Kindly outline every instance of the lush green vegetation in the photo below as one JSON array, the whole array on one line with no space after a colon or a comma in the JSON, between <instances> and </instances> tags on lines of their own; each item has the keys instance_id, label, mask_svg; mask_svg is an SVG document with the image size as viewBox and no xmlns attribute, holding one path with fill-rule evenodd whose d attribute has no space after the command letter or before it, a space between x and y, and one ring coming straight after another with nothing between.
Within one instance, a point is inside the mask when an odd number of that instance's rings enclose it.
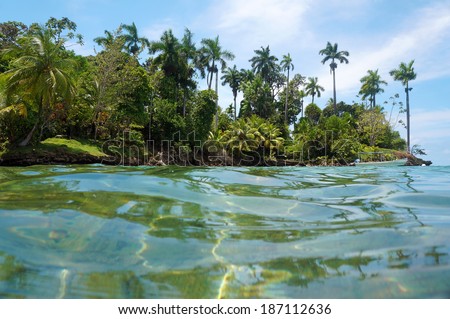
<instances>
[{"instance_id":1,"label":"lush green vegetation","mask_svg":"<svg viewBox=\"0 0 450 319\"><path fill-rule=\"evenodd\" d=\"M121 159L135 157L148 163L152 156L177 161L183 158L193 164L201 164L212 156L232 157L222 163L259 164L287 159L298 162L323 164L352 162L360 151L383 149L405 150L405 142L395 129L398 122L399 102L394 97L383 107L376 102L376 95L383 92L382 85L388 85L376 71L370 70L361 80L360 101L351 105L336 100L335 72L338 63L349 63L349 51L338 51L338 45L329 43L318 53L323 56L322 63L331 61L330 68L333 78L333 97L323 109L315 104L314 97L320 97L324 90L317 77L312 76L307 79L299 73L293 75L294 63L289 52L280 60L271 53L269 46L258 48L249 60L252 69L240 69L229 64L236 56L221 46L219 36L203 39L196 45L194 34L188 28L179 39L171 30L165 31L158 40L141 37L135 24L119 26L116 30L106 31L94 40L102 49L94 55L85 57L75 54L67 45L67 40L83 42L82 36L76 33L76 24L65 17L61 20L51 18L43 25L35 24L27 26L19 22L5 22L0 24L0 154L22 146L37 145L46 139L46 146L61 143L61 139L47 139L60 135L73 140L91 140L104 146L103 151L115 155L122 149ZM408 83L416 77L411 61L390 72L393 77L404 84L407 96L410 89ZM219 80L233 92L234 102L229 106L218 106L218 90ZM240 91L244 97L237 107L237 96ZM409 108L407 102L407 125L409 135ZM311 96L311 103L307 106L304 99ZM202 91L203 80L208 88ZM145 61L141 58L146 52L148 57Z\"/></svg>"},{"instance_id":2,"label":"lush green vegetation","mask_svg":"<svg viewBox=\"0 0 450 319\"><path fill-rule=\"evenodd\" d=\"M60 149L61 147L65 147L74 153L83 153L88 154L99 157L106 156L106 154L101 151L100 145L87 141L82 141L71 139L72 140L61 138L49 138L44 141L40 144L50 147L54 147L56 149Z\"/></svg>"}]
</instances>

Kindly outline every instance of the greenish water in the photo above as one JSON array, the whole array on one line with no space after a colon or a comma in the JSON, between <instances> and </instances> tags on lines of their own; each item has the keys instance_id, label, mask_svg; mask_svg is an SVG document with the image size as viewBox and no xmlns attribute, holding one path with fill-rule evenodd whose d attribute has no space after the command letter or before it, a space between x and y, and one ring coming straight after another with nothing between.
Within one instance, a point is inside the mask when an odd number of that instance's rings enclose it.
<instances>
[{"instance_id":1,"label":"greenish water","mask_svg":"<svg viewBox=\"0 0 450 319\"><path fill-rule=\"evenodd\" d=\"M22 168L0 168L0 297L7 298L450 298L450 167L425 167L221 168L68 166L38 166Z\"/></svg>"}]
</instances>

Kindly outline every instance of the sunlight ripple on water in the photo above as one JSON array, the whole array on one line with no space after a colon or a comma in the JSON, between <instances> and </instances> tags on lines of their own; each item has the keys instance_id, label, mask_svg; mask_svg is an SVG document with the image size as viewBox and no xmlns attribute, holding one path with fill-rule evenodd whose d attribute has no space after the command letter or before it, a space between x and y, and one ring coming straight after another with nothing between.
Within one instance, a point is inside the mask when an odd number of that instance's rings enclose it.
<instances>
[{"instance_id":1,"label":"sunlight ripple on water","mask_svg":"<svg viewBox=\"0 0 450 319\"><path fill-rule=\"evenodd\" d=\"M450 167L306 167L302 168L288 167L249 168L119 167L90 165L84 166L38 166L23 168L0 168L0 297L7 298L450 298Z\"/></svg>"}]
</instances>

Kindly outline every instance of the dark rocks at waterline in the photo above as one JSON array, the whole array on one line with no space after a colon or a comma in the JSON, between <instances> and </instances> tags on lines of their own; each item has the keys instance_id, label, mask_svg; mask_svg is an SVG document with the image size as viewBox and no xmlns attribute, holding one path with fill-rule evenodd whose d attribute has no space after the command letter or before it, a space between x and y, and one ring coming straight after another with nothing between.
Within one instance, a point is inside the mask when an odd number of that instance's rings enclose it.
<instances>
[{"instance_id":1,"label":"dark rocks at waterline","mask_svg":"<svg viewBox=\"0 0 450 319\"><path fill-rule=\"evenodd\" d=\"M432 165L432 162L430 161L425 160L418 158L414 156L409 156L405 165L408 166L428 166Z\"/></svg>"},{"instance_id":2,"label":"dark rocks at waterline","mask_svg":"<svg viewBox=\"0 0 450 319\"><path fill-rule=\"evenodd\" d=\"M62 152L56 155L54 152L41 152L40 154L26 153L27 154L19 153L13 153L4 155L0 160L0 166L22 166L60 164L93 164L102 162L103 158L102 158L88 154L81 153L75 155Z\"/></svg>"},{"instance_id":3,"label":"dark rocks at waterline","mask_svg":"<svg viewBox=\"0 0 450 319\"><path fill-rule=\"evenodd\" d=\"M123 156L96 156L85 153L81 153L67 152L63 147L57 151L46 151L35 149L24 152L11 152L3 155L0 159L0 166L23 166L38 165L61 164L95 164L137 166L143 165L158 166L170 165L189 166L346 166L354 164L335 162L331 162L325 158L319 158L315 160L307 162L303 162L298 160L290 159L283 155L276 156L269 159L262 156L231 156L227 152L223 151L209 153L195 154L193 152L181 153L162 151L152 155L138 157L121 155ZM396 158L407 158L406 166L430 166L432 162L421 159L406 153L399 153Z\"/></svg>"}]
</instances>

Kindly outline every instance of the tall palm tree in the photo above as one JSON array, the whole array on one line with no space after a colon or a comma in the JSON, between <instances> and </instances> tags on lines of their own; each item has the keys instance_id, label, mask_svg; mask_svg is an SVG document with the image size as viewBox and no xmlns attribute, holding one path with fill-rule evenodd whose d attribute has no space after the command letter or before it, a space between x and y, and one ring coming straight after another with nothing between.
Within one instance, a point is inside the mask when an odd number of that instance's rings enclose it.
<instances>
[{"instance_id":1,"label":"tall palm tree","mask_svg":"<svg viewBox=\"0 0 450 319\"><path fill-rule=\"evenodd\" d=\"M292 59L289 52L287 55L283 55L283 60L282 58L281 65L282 69L287 71L286 93L285 108L285 124L289 123L288 122L288 113L287 115L288 109L289 86L289 82L290 70L294 70L294 66L292 62Z\"/></svg>"},{"instance_id":2,"label":"tall palm tree","mask_svg":"<svg viewBox=\"0 0 450 319\"><path fill-rule=\"evenodd\" d=\"M250 81L250 82L254 80L255 76L255 75L252 70L244 69L242 68L240 71L241 83L247 82Z\"/></svg>"},{"instance_id":3,"label":"tall palm tree","mask_svg":"<svg viewBox=\"0 0 450 319\"><path fill-rule=\"evenodd\" d=\"M316 94L318 96L316 97L321 97L321 92L325 91L324 90L324 88L318 84L318 78L316 77L309 77L308 80L308 82L305 87L305 93L308 97L308 95L312 96L312 102L310 103L314 104L314 100Z\"/></svg>"},{"instance_id":4,"label":"tall palm tree","mask_svg":"<svg viewBox=\"0 0 450 319\"><path fill-rule=\"evenodd\" d=\"M193 39L194 35L190 29L186 28L185 27L185 32L181 41L181 51L184 58L189 61L193 61L196 57L197 51L196 46Z\"/></svg>"},{"instance_id":5,"label":"tall palm tree","mask_svg":"<svg viewBox=\"0 0 450 319\"><path fill-rule=\"evenodd\" d=\"M233 68L227 68L224 72L223 76L220 78L223 80L222 85L228 84L232 90L234 102L234 119L236 122L236 112L237 94L239 90L241 83L241 74L239 70L237 68L235 64Z\"/></svg>"},{"instance_id":6,"label":"tall palm tree","mask_svg":"<svg viewBox=\"0 0 450 319\"><path fill-rule=\"evenodd\" d=\"M164 31L159 40L160 41L151 41L148 52L154 56L151 63L164 73L163 79L160 92L164 98L168 98L177 102L177 109L178 111L179 102L180 87L183 88L183 97L182 110L179 110L183 114L185 114L186 110L184 101L187 89L191 84L188 80L188 72L187 60L184 55L182 46L180 42L174 35L171 29Z\"/></svg>"},{"instance_id":7,"label":"tall palm tree","mask_svg":"<svg viewBox=\"0 0 450 319\"><path fill-rule=\"evenodd\" d=\"M113 43L114 39L114 35L112 32L105 30L104 32L105 36L103 37L97 37L93 39L95 43L96 43L99 45L104 47L105 48L109 46Z\"/></svg>"},{"instance_id":8,"label":"tall palm tree","mask_svg":"<svg viewBox=\"0 0 450 319\"><path fill-rule=\"evenodd\" d=\"M181 86L183 90L183 116L187 115L186 114L186 104L189 88L193 90L196 88L196 82L192 79L195 72L195 64L197 56L197 49L193 39L194 34L187 28L185 28L185 32L181 41L179 51L180 49L180 64L179 81Z\"/></svg>"},{"instance_id":9,"label":"tall palm tree","mask_svg":"<svg viewBox=\"0 0 450 319\"><path fill-rule=\"evenodd\" d=\"M301 107L301 118L305 117L304 116L304 99L307 95L304 90L300 90L299 92L299 96Z\"/></svg>"},{"instance_id":10,"label":"tall palm tree","mask_svg":"<svg viewBox=\"0 0 450 319\"><path fill-rule=\"evenodd\" d=\"M268 45L265 49L263 46L260 50L254 50L256 55L248 61L250 62L254 72L261 75L261 76L266 83L270 83L271 78L274 73L278 71L279 65L277 64L278 58L270 54L270 49Z\"/></svg>"},{"instance_id":11,"label":"tall palm tree","mask_svg":"<svg viewBox=\"0 0 450 319\"><path fill-rule=\"evenodd\" d=\"M165 31L164 31L159 41L154 41L149 44L149 53L152 54L160 53L154 58L153 62L161 67L164 72L166 76L174 76L178 73L179 65L179 61L180 45L179 41L173 34L172 30L170 29Z\"/></svg>"},{"instance_id":12,"label":"tall palm tree","mask_svg":"<svg viewBox=\"0 0 450 319\"><path fill-rule=\"evenodd\" d=\"M224 70L226 67L226 60L233 60L235 56L230 51L222 49L219 43L219 35L215 39L202 39L202 48L200 49L201 59L200 57L202 63L206 68L208 72L207 79L208 89L211 89L212 82L214 73L216 76L215 86L216 98L216 106L215 127L217 130L218 125L218 76L219 70Z\"/></svg>"},{"instance_id":13,"label":"tall palm tree","mask_svg":"<svg viewBox=\"0 0 450 319\"><path fill-rule=\"evenodd\" d=\"M395 81L400 81L405 88L406 98L407 125L407 151L409 152L411 151L410 144L410 114L409 95L409 91L413 90L409 86L409 82L416 79L417 75L414 70L413 63L414 65L414 59L407 64L403 62L400 64L398 69L394 69L390 71L390 75L393 76Z\"/></svg>"},{"instance_id":14,"label":"tall palm tree","mask_svg":"<svg viewBox=\"0 0 450 319\"><path fill-rule=\"evenodd\" d=\"M137 28L134 22L130 25L123 24L122 26L124 30L129 33L124 35L125 43L127 49L129 53L130 53L136 57L147 47L149 47L150 44L148 39L144 37L139 37L138 33Z\"/></svg>"},{"instance_id":15,"label":"tall palm tree","mask_svg":"<svg viewBox=\"0 0 450 319\"><path fill-rule=\"evenodd\" d=\"M376 105L376 95L385 91L380 85L387 85L387 82L381 79L380 75L378 73L378 68L376 71L368 70L368 74L359 80L362 84L359 94L361 94L364 101L368 96L371 104L371 108L374 108Z\"/></svg>"},{"instance_id":16,"label":"tall palm tree","mask_svg":"<svg viewBox=\"0 0 450 319\"><path fill-rule=\"evenodd\" d=\"M58 101L68 101L75 95L75 88L72 80L68 72L75 67L75 63L73 59L67 57L64 53L64 40L61 39L55 43L53 41L53 34L49 29L39 28L28 37L24 39L23 46L18 53L19 57L12 62L13 68L6 73L9 74L6 86L6 92L8 97L26 94L30 96L36 103L38 111L38 116L32 129L26 137L19 145L26 146L32 138L39 124L45 123L48 115Z\"/></svg>"},{"instance_id":17,"label":"tall palm tree","mask_svg":"<svg viewBox=\"0 0 450 319\"><path fill-rule=\"evenodd\" d=\"M202 66L207 69L207 81L208 89L211 89L214 74L218 75L219 67L220 65L220 70L224 70L226 67L226 62L234 59L235 58L234 54L227 50L223 50L219 43L219 35L215 39L202 39L201 44L200 53L201 57L200 58Z\"/></svg>"},{"instance_id":18,"label":"tall palm tree","mask_svg":"<svg viewBox=\"0 0 450 319\"><path fill-rule=\"evenodd\" d=\"M337 114L336 97L336 91L335 70L337 66L336 60L340 62L340 63L344 63L348 64L349 62L347 58L349 55L349 51L338 51L338 45L336 42L333 46L330 42L327 42L326 48L319 51L319 54L325 56L321 62L324 64L329 60L331 60L330 66L330 70L333 76L333 90L334 110Z\"/></svg>"}]
</instances>

